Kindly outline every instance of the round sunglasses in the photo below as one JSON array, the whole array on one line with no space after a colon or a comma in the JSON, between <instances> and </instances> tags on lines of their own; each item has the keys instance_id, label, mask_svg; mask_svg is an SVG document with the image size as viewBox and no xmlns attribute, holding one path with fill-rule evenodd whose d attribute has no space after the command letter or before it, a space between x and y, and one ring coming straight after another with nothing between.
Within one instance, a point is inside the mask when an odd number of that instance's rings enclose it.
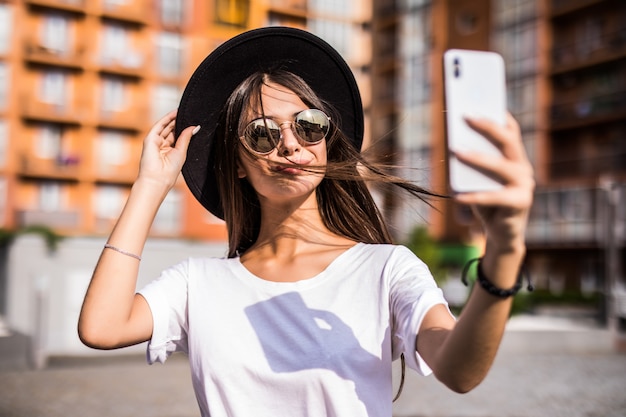
<instances>
[{"instance_id":1,"label":"round sunglasses","mask_svg":"<svg viewBox=\"0 0 626 417\"><path fill-rule=\"evenodd\" d=\"M245 146L250 150L258 154L267 154L273 151L278 145L282 137L282 131L288 123L295 136L302 145L313 145L322 141L326 136L330 129L330 119L323 111L316 109L307 109L298 113L295 117L293 122L278 122L271 118L267 117L259 118L252 121L247 125L241 138Z\"/></svg>"}]
</instances>

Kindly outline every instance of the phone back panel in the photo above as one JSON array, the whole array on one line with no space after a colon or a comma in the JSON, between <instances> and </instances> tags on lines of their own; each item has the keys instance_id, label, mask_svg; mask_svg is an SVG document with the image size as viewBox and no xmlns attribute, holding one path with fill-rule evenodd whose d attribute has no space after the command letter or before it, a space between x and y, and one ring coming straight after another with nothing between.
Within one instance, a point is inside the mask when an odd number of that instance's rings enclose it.
<instances>
[{"instance_id":1,"label":"phone back panel","mask_svg":"<svg viewBox=\"0 0 626 417\"><path fill-rule=\"evenodd\" d=\"M453 151L466 151L479 152L491 155L498 155L499 151L491 142L470 128L464 120L464 116L487 118L504 125L506 120L506 90L504 62L499 54L492 52L450 49L444 53L444 75L446 114L447 146L450 151L449 166L449 179L451 188L455 192L489 191L501 188L502 184L482 173L462 163L453 155Z\"/></svg>"}]
</instances>

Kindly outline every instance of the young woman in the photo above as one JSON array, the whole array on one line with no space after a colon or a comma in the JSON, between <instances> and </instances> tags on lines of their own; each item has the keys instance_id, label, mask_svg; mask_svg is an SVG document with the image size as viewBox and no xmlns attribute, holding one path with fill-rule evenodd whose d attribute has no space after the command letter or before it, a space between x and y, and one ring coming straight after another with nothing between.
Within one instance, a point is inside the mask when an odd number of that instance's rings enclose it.
<instances>
[{"instance_id":1,"label":"young woman","mask_svg":"<svg viewBox=\"0 0 626 417\"><path fill-rule=\"evenodd\" d=\"M316 37L294 29L271 28L248 32L224 44L204 61L191 79L178 110L163 117L146 136L138 177L94 272L80 316L79 333L84 343L98 349L112 349L148 341L149 362L163 361L175 350L188 353L196 395L203 416L391 416L392 381L391 362L403 353L409 367L424 375L431 373L458 393L473 389L486 375L496 354L511 306L511 299L525 251L524 231L533 191L533 175L513 118L503 127L484 120L467 120L470 125L502 149L502 158L460 153L459 159L486 172L504 184L501 191L455 195L458 202L471 205L484 224L488 243L479 267L483 283L474 288L460 317L455 321L426 266L407 249L393 244L365 184L369 180L395 184L418 196L428 193L387 173L358 155L362 136L362 112L354 79L334 50ZM164 271L160 277L136 294L135 288L141 252L157 209L182 170L191 191L208 210L225 219L229 234L229 256L219 259L189 259Z\"/></svg>"}]
</instances>

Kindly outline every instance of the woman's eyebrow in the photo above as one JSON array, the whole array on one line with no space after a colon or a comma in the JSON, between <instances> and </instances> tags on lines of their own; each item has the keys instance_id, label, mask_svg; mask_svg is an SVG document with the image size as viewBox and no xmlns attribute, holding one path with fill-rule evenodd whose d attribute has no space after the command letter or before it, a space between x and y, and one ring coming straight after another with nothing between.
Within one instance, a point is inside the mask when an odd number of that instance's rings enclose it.
<instances>
[{"instance_id":1,"label":"woman's eyebrow","mask_svg":"<svg viewBox=\"0 0 626 417\"><path fill-rule=\"evenodd\" d=\"M270 114L264 114L255 111L251 113L252 120L256 120L256 119L265 117L266 118L273 119L277 119L277 116ZM304 110L298 110L291 114L291 119L295 119L296 116L307 109L302 109Z\"/></svg>"}]
</instances>

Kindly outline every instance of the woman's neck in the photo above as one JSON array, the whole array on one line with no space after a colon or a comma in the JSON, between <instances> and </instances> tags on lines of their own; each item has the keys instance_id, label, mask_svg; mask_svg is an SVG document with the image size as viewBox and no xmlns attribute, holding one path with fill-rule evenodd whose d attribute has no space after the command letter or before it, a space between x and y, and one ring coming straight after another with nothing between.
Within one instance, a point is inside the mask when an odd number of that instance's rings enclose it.
<instances>
[{"instance_id":1,"label":"woman's neck","mask_svg":"<svg viewBox=\"0 0 626 417\"><path fill-rule=\"evenodd\" d=\"M261 226L257 240L250 250L263 252L267 255L291 257L299 253L311 251L314 246L344 245L349 244L349 240L342 236L337 235L328 229L324 223L319 211L315 194L315 192L299 204L295 204L291 201L284 204L262 204L262 215Z\"/></svg>"}]
</instances>

